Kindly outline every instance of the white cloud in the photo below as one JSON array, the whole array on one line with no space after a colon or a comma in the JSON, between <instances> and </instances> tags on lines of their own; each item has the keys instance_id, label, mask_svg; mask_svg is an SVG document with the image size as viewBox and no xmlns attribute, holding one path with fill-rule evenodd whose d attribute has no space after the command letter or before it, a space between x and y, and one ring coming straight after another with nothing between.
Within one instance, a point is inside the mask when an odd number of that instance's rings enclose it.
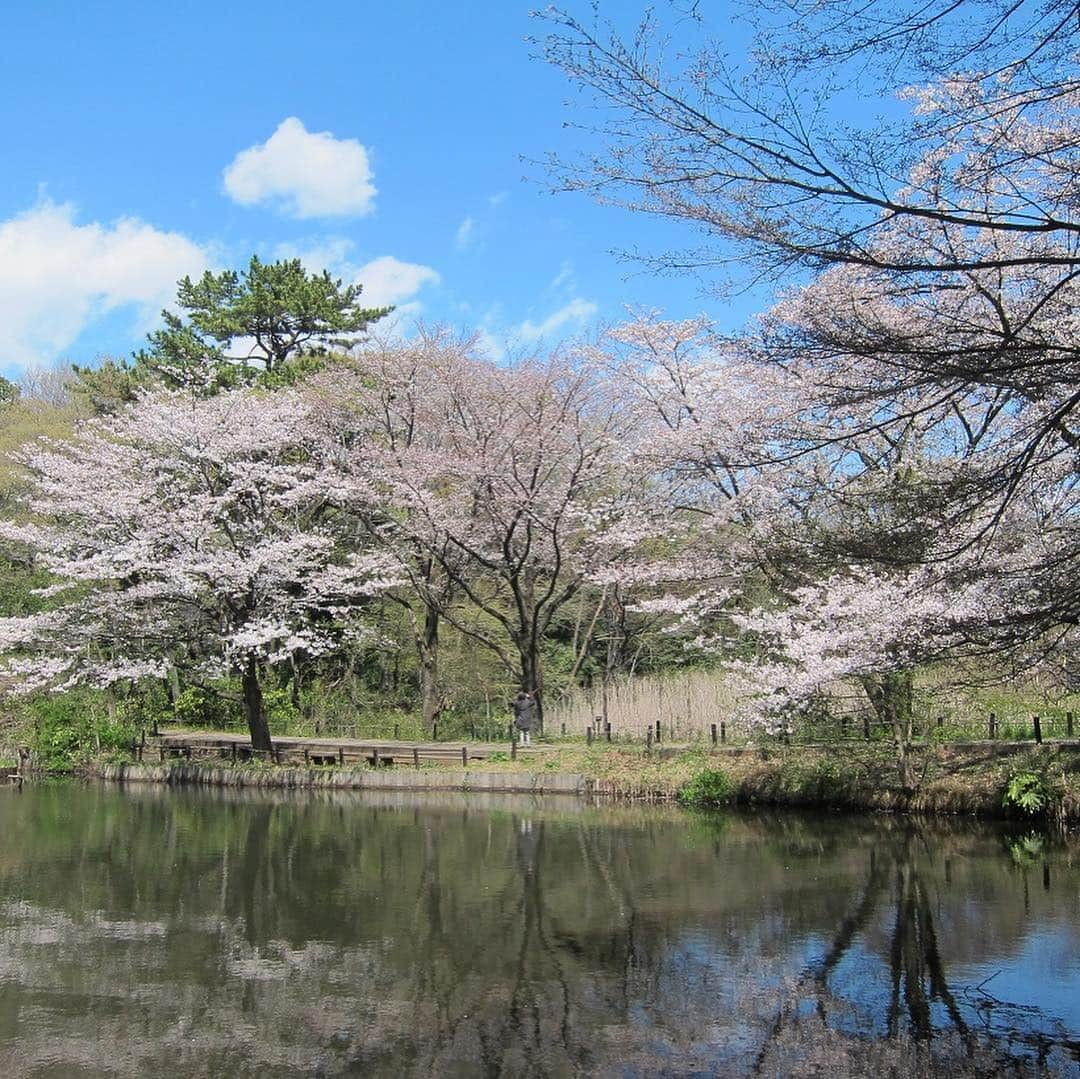
<instances>
[{"instance_id":1,"label":"white cloud","mask_svg":"<svg viewBox=\"0 0 1080 1079\"><path fill-rule=\"evenodd\" d=\"M469 247L475 237L476 223L474 219L470 216L466 216L457 229L455 236L456 247L460 250L464 250Z\"/></svg>"},{"instance_id":2,"label":"white cloud","mask_svg":"<svg viewBox=\"0 0 1080 1079\"><path fill-rule=\"evenodd\" d=\"M181 234L161 231L137 219L126 218L105 226L100 223L76 224L74 206L43 201L28 211L0 223L0 366L47 364L59 359L94 319L120 308L132 307L133 329L144 327L175 297L176 283L182 276L201 273L211 260L207 251Z\"/></svg>"},{"instance_id":3,"label":"white cloud","mask_svg":"<svg viewBox=\"0 0 1080 1079\"><path fill-rule=\"evenodd\" d=\"M354 280L363 286L362 296L365 303L374 306L396 305L413 296L426 284L437 284L441 277L432 267L400 261L392 256L381 256L360 267L355 275Z\"/></svg>"},{"instance_id":4,"label":"white cloud","mask_svg":"<svg viewBox=\"0 0 1080 1079\"><path fill-rule=\"evenodd\" d=\"M481 351L487 355L489 359L500 364L506 357L508 350L508 345L505 339L487 327L481 327L476 332Z\"/></svg>"},{"instance_id":5,"label":"white cloud","mask_svg":"<svg viewBox=\"0 0 1080 1079\"><path fill-rule=\"evenodd\" d=\"M562 264L559 272L548 286L548 291L557 291L564 287L571 289L575 286L575 282L572 263L566 259Z\"/></svg>"},{"instance_id":6,"label":"white cloud","mask_svg":"<svg viewBox=\"0 0 1080 1079\"><path fill-rule=\"evenodd\" d=\"M244 206L270 205L293 217L304 219L309 218L364 215L372 210L376 190L366 148L355 139L336 139L331 132L308 132L301 121L294 116L283 120L268 141L241 151L224 171L225 190L233 200Z\"/></svg>"},{"instance_id":7,"label":"white cloud","mask_svg":"<svg viewBox=\"0 0 1080 1079\"><path fill-rule=\"evenodd\" d=\"M527 319L516 327L515 336L524 344L536 344L541 340L550 337L567 325L573 323L582 324L595 315L598 309L597 303L579 298L575 298L539 323Z\"/></svg>"}]
</instances>

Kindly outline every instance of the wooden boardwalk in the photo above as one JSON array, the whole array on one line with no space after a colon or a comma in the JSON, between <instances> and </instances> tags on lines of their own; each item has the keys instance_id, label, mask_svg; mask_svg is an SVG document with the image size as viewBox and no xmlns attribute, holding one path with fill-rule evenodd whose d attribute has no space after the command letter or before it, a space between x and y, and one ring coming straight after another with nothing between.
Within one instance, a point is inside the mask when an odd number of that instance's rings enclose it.
<instances>
[{"instance_id":1,"label":"wooden boardwalk","mask_svg":"<svg viewBox=\"0 0 1080 1079\"><path fill-rule=\"evenodd\" d=\"M513 756L541 753L544 747L512 747L509 741L500 743L434 742L413 742L388 739L336 739L281 736L273 739L272 760L278 764L329 765L341 766L363 764L374 766L417 765L423 762L459 763L466 766L470 761L484 760L496 752ZM161 734L149 740L142 752L152 754L156 752L162 762L168 759L209 759L239 761L270 758L265 751L253 752L248 735L219 732L178 732Z\"/></svg>"}]
</instances>

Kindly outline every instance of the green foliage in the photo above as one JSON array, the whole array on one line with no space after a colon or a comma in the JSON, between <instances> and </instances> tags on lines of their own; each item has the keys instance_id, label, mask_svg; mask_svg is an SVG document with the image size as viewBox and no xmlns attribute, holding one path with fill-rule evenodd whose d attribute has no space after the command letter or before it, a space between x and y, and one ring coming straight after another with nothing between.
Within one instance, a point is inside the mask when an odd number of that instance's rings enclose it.
<instances>
[{"instance_id":1,"label":"green foliage","mask_svg":"<svg viewBox=\"0 0 1080 1079\"><path fill-rule=\"evenodd\" d=\"M1004 808L1018 811L1027 816L1045 816L1057 802L1057 795L1046 774L1026 770L1015 772L1010 776L1002 797L1002 804Z\"/></svg>"},{"instance_id":2,"label":"green foliage","mask_svg":"<svg viewBox=\"0 0 1080 1079\"><path fill-rule=\"evenodd\" d=\"M1047 851L1047 845L1045 837L1036 832L1031 832L1023 836L1006 840L1006 847L1012 860L1017 867L1023 869L1029 868L1045 858Z\"/></svg>"},{"instance_id":3,"label":"green foliage","mask_svg":"<svg viewBox=\"0 0 1080 1079\"><path fill-rule=\"evenodd\" d=\"M132 742L138 737L139 731L124 708L114 708L111 715L100 694L88 692L71 692L61 696L48 696L35 699L30 706L34 719L33 751L44 768L50 771L69 771L90 759L109 760L127 759Z\"/></svg>"},{"instance_id":4,"label":"green foliage","mask_svg":"<svg viewBox=\"0 0 1080 1079\"><path fill-rule=\"evenodd\" d=\"M227 728L236 720L227 700L220 694L202 687L192 687L185 689L177 695L170 714L163 711L162 719L173 719L183 726L206 727L213 729Z\"/></svg>"},{"instance_id":5,"label":"green foliage","mask_svg":"<svg viewBox=\"0 0 1080 1079\"><path fill-rule=\"evenodd\" d=\"M149 373L146 369L130 365L126 361L109 359L97 367L73 365L72 369L77 377L71 387L72 394L93 416L110 415L135 400L139 390L145 387L149 381Z\"/></svg>"},{"instance_id":6,"label":"green foliage","mask_svg":"<svg viewBox=\"0 0 1080 1079\"><path fill-rule=\"evenodd\" d=\"M263 691L263 706L271 731L278 734L289 734L299 730L304 718L301 712L288 689L281 687Z\"/></svg>"},{"instance_id":7,"label":"green foliage","mask_svg":"<svg viewBox=\"0 0 1080 1079\"><path fill-rule=\"evenodd\" d=\"M734 785L728 775L721 769L706 769L696 775L678 791L678 799L683 805L700 806L713 806L725 804L730 801L734 792Z\"/></svg>"},{"instance_id":8,"label":"green foliage","mask_svg":"<svg viewBox=\"0 0 1080 1079\"><path fill-rule=\"evenodd\" d=\"M12 404L18 399L20 392L18 387L7 379L0 375L0 407Z\"/></svg>"},{"instance_id":9,"label":"green foliage","mask_svg":"<svg viewBox=\"0 0 1080 1079\"><path fill-rule=\"evenodd\" d=\"M197 282L187 276L179 282L177 301L183 316L163 311L164 328L149 334L149 348L136 354L136 367L151 371L167 385L196 385L210 392L249 380L262 373L271 376L296 356L325 354L330 348L348 348L370 323L386 315L391 308L365 309L359 304L361 285L344 285L327 272L309 275L297 259L266 264L253 255L246 271L205 272ZM248 358L228 356L228 344L242 338L255 342Z\"/></svg>"}]
</instances>

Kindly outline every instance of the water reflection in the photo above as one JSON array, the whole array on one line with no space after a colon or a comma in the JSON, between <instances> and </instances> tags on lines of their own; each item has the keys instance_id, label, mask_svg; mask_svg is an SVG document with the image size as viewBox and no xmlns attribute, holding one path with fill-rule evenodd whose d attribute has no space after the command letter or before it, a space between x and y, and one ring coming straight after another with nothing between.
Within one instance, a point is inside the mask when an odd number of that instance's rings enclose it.
<instances>
[{"instance_id":1,"label":"water reflection","mask_svg":"<svg viewBox=\"0 0 1080 1079\"><path fill-rule=\"evenodd\" d=\"M0 800L0 1075L119 1075L703 1075L1075 1073L1080 1056L1080 940L1075 846L979 828L801 816L707 816L648 809L606 809L498 795L327 794L309 799L163 790L121 792L60 785Z\"/></svg>"}]
</instances>

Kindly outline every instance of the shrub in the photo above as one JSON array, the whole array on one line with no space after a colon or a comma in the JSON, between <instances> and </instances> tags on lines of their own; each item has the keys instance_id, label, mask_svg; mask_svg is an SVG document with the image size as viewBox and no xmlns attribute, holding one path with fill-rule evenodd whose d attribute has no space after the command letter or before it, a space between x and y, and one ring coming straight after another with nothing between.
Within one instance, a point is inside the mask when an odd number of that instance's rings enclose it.
<instances>
[{"instance_id":1,"label":"shrub","mask_svg":"<svg viewBox=\"0 0 1080 1079\"><path fill-rule=\"evenodd\" d=\"M187 687L176 698L171 715L164 715L160 718L174 719L183 726L206 727L217 729L227 729L233 717L229 713L228 703L218 694L201 687Z\"/></svg>"},{"instance_id":2,"label":"shrub","mask_svg":"<svg viewBox=\"0 0 1080 1079\"><path fill-rule=\"evenodd\" d=\"M704 806L722 805L730 801L734 792L734 785L728 775L720 769L707 769L695 775L678 791L678 799L683 805Z\"/></svg>"},{"instance_id":3,"label":"shrub","mask_svg":"<svg viewBox=\"0 0 1080 1079\"><path fill-rule=\"evenodd\" d=\"M115 707L112 718L104 709L99 695L89 692L74 691L60 696L43 696L32 701L31 708L35 721L34 749L44 768L49 771L70 771L79 764L94 757L111 760L123 760L129 755L131 743L137 736L137 730L121 707Z\"/></svg>"},{"instance_id":4,"label":"shrub","mask_svg":"<svg viewBox=\"0 0 1080 1079\"><path fill-rule=\"evenodd\" d=\"M1034 817L1048 814L1056 803L1057 797L1055 790L1044 774L1026 770L1013 773L1009 779L1002 797L1003 808L1016 810L1025 815Z\"/></svg>"}]
</instances>

